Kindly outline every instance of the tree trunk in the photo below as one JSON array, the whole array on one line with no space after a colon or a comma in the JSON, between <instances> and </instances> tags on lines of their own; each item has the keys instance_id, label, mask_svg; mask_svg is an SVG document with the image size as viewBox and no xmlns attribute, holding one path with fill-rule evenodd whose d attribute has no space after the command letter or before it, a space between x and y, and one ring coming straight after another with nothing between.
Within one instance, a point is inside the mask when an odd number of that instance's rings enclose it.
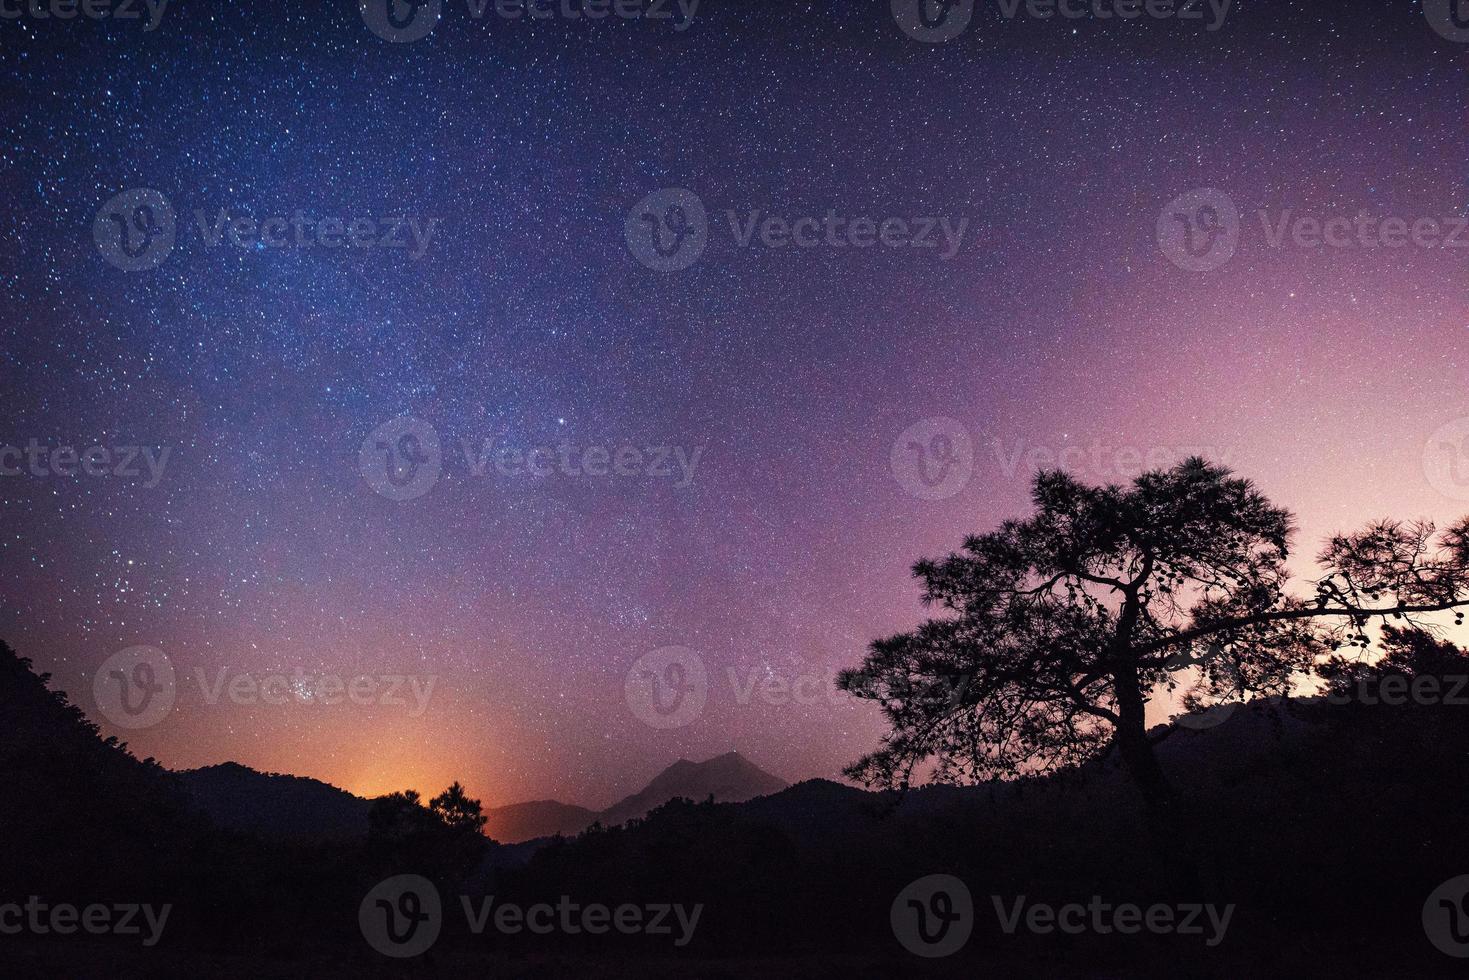
<instances>
[{"instance_id":1,"label":"tree trunk","mask_svg":"<svg viewBox=\"0 0 1469 980\"><path fill-rule=\"evenodd\" d=\"M1177 800L1177 792L1166 777L1148 740L1145 716L1145 703L1136 670L1122 667L1114 674L1114 681L1119 721L1116 730L1115 739L1123 765L1138 786L1151 813L1156 816L1172 810Z\"/></svg>"},{"instance_id":2,"label":"tree trunk","mask_svg":"<svg viewBox=\"0 0 1469 980\"><path fill-rule=\"evenodd\" d=\"M1200 892L1200 876L1194 857L1188 822L1183 812L1185 802L1164 773L1147 735L1144 699L1136 669L1122 668L1114 675L1119 720L1115 738L1123 766L1141 791L1147 816L1148 833L1155 856L1160 863L1170 888L1180 896L1197 896Z\"/></svg>"}]
</instances>

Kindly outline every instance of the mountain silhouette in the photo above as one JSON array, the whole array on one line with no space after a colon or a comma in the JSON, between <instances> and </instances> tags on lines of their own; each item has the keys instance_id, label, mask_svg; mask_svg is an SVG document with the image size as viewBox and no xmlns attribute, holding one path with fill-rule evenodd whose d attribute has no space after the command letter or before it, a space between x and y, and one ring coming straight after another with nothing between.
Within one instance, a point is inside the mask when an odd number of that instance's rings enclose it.
<instances>
[{"instance_id":1,"label":"mountain silhouette","mask_svg":"<svg viewBox=\"0 0 1469 980\"><path fill-rule=\"evenodd\" d=\"M1112 753L1073 771L1000 783L873 792L817 778L788 787L734 752L700 763L680 759L640 791L599 813L600 830L504 845L425 834L344 836L368 802L321 782L225 764L177 774L134 757L0 643L0 782L7 806L0 806L0 877L12 894L83 904L118 897L175 909L164 944L58 941L48 934L5 937L5 976L286 976L305 963L319 976L363 976L362 934L351 914L374 885L412 868L449 894L553 905L566 895L612 907L649 895L702 902L721 911L698 926L696 954L728 975L817 975L811 970L770 968L836 957L877 966L820 975L907 975L888 920L892 897L921 876L942 871L998 895L1116 895L1118 900L1230 903L1239 908L1227 940L1201 960L1197 936L1152 937L1158 950L1079 937L1009 935L986 917L952 975L1030 976L1039 961L1058 980L1119 976L1187 976L1215 980L1244 976L1438 976L1441 963L1415 912L1447 876L1469 866L1461 816L1469 806L1469 715L1459 702L1391 703L1318 698L1254 701L1223 716L1192 715L1156 730L1161 761L1188 801L1182 836L1158 843L1134 786ZM558 970L590 977L709 975L649 946L622 960L573 936L505 935L493 965L515 966L552 950ZM483 938L448 923L433 953L446 966L485 964ZM1183 852L1200 871L1197 888L1177 893L1172 866ZM1469 674L1469 656L1458 656L1440 671L1446 680ZM1064 956L1089 965L1077 970L1052 969ZM547 810L583 819L578 809L550 803Z\"/></svg>"},{"instance_id":2,"label":"mountain silhouette","mask_svg":"<svg viewBox=\"0 0 1469 980\"><path fill-rule=\"evenodd\" d=\"M680 759L658 775L642 790L614 804L599 815L600 822L609 826L621 824L628 820L644 816L657 807L675 798L684 798L699 801L712 797L716 803L738 803L784 790L789 784L759 768L737 752L732 751L701 763Z\"/></svg>"},{"instance_id":3,"label":"mountain silhouette","mask_svg":"<svg viewBox=\"0 0 1469 980\"><path fill-rule=\"evenodd\" d=\"M371 801L313 778L259 771L232 761L173 774L191 806L222 829L268 837L306 841L362 838L367 832ZM785 790L789 784L758 767L735 751L699 763L681 759L668 767L639 791L600 811L552 800L519 803L487 810L486 835L501 843L519 843L558 835L575 836L597 822L611 827L642 816L676 797L734 804Z\"/></svg>"},{"instance_id":4,"label":"mountain silhouette","mask_svg":"<svg viewBox=\"0 0 1469 980\"><path fill-rule=\"evenodd\" d=\"M599 821L603 826L615 826L645 815L671 800L679 798L702 801L712 797L716 803L738 803L779 792L789 787L787 782L761 769L737 752L732 751L702 762L680 759L661 772L641 790L598 812L554 801L542 801L518 804L487 810L486 833L497 841L515 843L557 835L575 835Z\"/></svg>"},{"instance_id":5,"label":"mountain silhouette","mask_svg":"<svg viewBox=\"0 0 1469 980\"><path fill-rule=\"evenodd\" d=\"M176 773L192 804L223 829L266 836L306 839L360 838L367 833L370 801L318 780L292 775L261 772L232 761L220 764Z\"/></svg>"},{"instance_id":6,"label":"mountain silhouette","mask_svg":"<svg viewBox=\"0 0 1469 980\"><path fill-rule=\"evenodd\" d=\"M32 671L31 662L0 641L0 719L4 719L5 736L0 739L0 793L9 805L0 806L0 881L19 894L54 883L52 890L85 895L106 887L137 887L137 881L159 882L154 864L207 826L189 814L186 799L175 777L152 759L138 760L117 737L105 737L63 691L49 689L50 675ZM133 859L127 864L97 860L97 855L128 854Z\"/></svg>"}]
</instances>

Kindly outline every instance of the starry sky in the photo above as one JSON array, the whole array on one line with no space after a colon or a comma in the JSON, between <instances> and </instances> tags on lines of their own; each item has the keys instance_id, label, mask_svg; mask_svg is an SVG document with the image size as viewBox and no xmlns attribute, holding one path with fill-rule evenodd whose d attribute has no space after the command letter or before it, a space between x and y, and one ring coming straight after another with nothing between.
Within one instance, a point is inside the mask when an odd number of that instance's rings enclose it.
<instances>
[{"instance_id":1,"label":"starry sky","mask_svg":"<svg viewBox=\"0 0 1469 980\"><path fill-rule=\"evenodd\" d=\"M1032 465L1071 446L1085 478L1123 480L1135 456L1174 460L1197 450L1229 463L1299 515L1301 559L1327 534L1384 515L1449 520L1469 510L1469 489L1435 469L1436 446L1469 435L1464 344L1469 338L1469 248L1273 248L1256 213L1452 219L1469 213L1465 45L1439 35L1412 0L1238 0L1220 31L1174 21L1008 20L984 1L966 32L940 45L905 36L885 2L702 3L686 28L649 20L475 20L455 1L424 39L394 44L369 31L356 4L176 2L151 32L135 21L0 19L0 55L11 94L0 107L0 446L143 447L170 452L156 485L143 475L0 475L0 634L138 752L180 769L227 761L320 778L364 795L462 782L489 806L545 797L603 807L674 761L736 750L783 778L834 777L882 734L876 711L830 693L833 672L859 662L865 643L922 617L910 565L1024 510ZM728 214L966 220L958 249L742 246ZM212 244L194 213L415 220L434 231L424 250ZM199 680L297 673L413 677L435 683L424 711L393 704L210 703ZM463 444L667 448L698 459L692 476L474 473ZM110 655L138 644L164 650L178 675L176 705L159 724L124 732L91 710L94 674ZM1171 201L1204 187L1225 193L1242 214L1237 251L1222 268L1192 272L1168 260L1157 229ZM110 199L138 188L159 191L177 214L177 243L155 269L129 272L108 261L93 232ZM676 728L646 724L629 705L627 677L641 657L669 646L695 652L710 679L702 713ZM707 245L687 269L657 271L630 246L638 202L669 187L688 190L707 209ZM439 479L413 499L394 500L369 478L363 443L401 416L430 426L442 449ZM941 495L916 492L900 462L909 428L938 418L969 437L968 477ZM749 690L800 681L808 704Z\"/></svg>"}]
</instances>

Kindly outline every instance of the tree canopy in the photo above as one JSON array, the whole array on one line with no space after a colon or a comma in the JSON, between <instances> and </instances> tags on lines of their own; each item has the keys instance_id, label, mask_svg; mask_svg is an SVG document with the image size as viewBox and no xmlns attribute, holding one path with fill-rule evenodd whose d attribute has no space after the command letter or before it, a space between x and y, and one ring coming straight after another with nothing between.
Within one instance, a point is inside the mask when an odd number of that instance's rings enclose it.
<instances>
[{"instance_id":1,"label":"tree canopy","mask_svg":"<svg viewBox=\"0 0 1469 980\"><path fill-rule=\"evenodd\" d=\"M1199 457L1169 469L1146 472L1127 485L1091 486L1061 471L1042 471L1032 483L1033 516L966 539L960 552L915 564L924 604L941 611L913 630L873 642L861 667L843 672L838 683L854 696L879 702L891 729L878 750L850 765L846 774L869 785L906 786L919 766L929 762L939 780L974 781L1072 766L1113 745L1151 802L1167 799L1172 792L1156 761L1144 716L1149 699L1193 676L1192 705L1290 693L1296 682L1339 649L1368 646L1368 623L1382 617L1431 626L1420 617L1469 604L1469 519L1442 530L1430 522L1379 521L1359 531L1332 537L1317 557L1321 573L1304 595L1291 590L1286 566L1295 525L1290 513L1269 501L1251 482Z\"/></svg>"}]
</instances>

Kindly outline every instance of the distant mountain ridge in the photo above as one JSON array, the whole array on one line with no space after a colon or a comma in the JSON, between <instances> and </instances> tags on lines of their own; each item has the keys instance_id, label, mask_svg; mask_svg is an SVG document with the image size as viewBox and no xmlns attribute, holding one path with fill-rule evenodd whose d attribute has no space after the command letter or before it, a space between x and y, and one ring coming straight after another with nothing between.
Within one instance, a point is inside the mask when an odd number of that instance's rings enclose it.
<instances>
[{"instance_id":1,"label":"distant mountain ridge","mask_svg":"<svg viewBox=\"0 0 1469 980\"><path fill-rule=\"evenodd\" d=\"M310 777L264 772L233 762L174 773L193 807L224 829L244 833L303 840L351 839L366 836L372 801ZM558 835L575 836L597 822L610 827L641 816L679 796L701 802L712 795L716 802L737 803L783 791L790 784L758 767L735 751L698 764L682 758L661 772L645 788L600 811L551 800L525 802L487 810L486 834L497 841L510 844Z\"/></svg>"},{"instance_id":2,"label":"distant mountain ridge","mask_svg":"<svg viewBox=\"0 0 1469 980\"><path fill-rule=\"evenodd\" d=\"M519 804L487 810L486 833L498 841L513 843L560 834L568 836L581 832L597 822L610 827L640 817L676 797L702 801L712 796L717 803L738 803L784 791L790 783L761 769L737 752L732 751L702 762L680 759L661 772L641 790L598 812L552 801Z\"/></svg>"}]
</instances>

